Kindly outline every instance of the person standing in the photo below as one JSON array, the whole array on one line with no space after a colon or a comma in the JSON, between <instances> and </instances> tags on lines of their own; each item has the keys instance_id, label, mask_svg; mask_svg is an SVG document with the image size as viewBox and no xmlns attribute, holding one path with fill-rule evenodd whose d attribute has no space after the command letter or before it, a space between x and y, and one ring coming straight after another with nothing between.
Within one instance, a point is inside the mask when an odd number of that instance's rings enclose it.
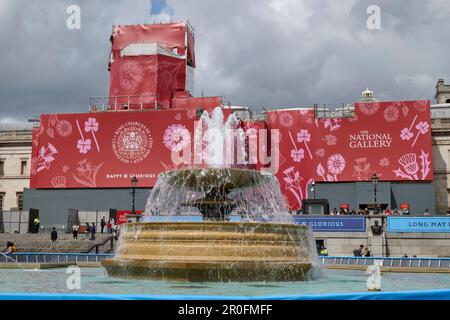
<instances>
[{"instance_id":1,"label":"person standing","mask_svg":"<svg viewBox=\"0 0 450 320\"><path fill-rule=\"evenodd\" d=\"M79 228L78 224L74 224L76 225L73 225L72 229L73 235L73 239L78 239L78 232Z\"/></svg>"},{"instance_id":2,"label":"person standing","mask_svg":"<svg viewBox=\"0 0 450 320\"><path fill-rule=\"evenodd\" d=\"M89 236L91 231L91 227L90 227L89 223L86 223L85 228L85 240L89 240Z\"/></svg>"},{"instance_id":3,"label":"person standing","mask_svg":"<svg viewBox=\"0 0 450 320\"><path fill-rule=\"evenodd\" d=\"M55 227L53 227L51 234L51 248L52 250L55 249L56 242L57 238L58 237L57 232Z\"/></svg>"},{"instance_id":4,"label":"person standing","mask_svg":"<svg viewBox=\"0 0 450 320\"><path fill-rule=\"evenodd\" d=\"M91 233L91 240L95 240L96 227L94 222L93 224L92 222Z\"/></svg>"},{"instance_id":5,"label":"person standing","mask_svg":"<svg viewBox=\"0 0 450 320\"><path fill-rule=\"evenodd\" d=\"M34 226L35 228L34 233L38 233L39 231L40 225L40 221L39 217L36 217L34 220Z\"/></svg>"},{"instance_id":6,"label":"person standing","mask_svg":"<svg viewBox=\"0 0 450 320\"><path fill-rule=\"evenodd\" d=\"M111 224L111 220L108 220L108 222L106 226L107 228L107 232L108 234L112 234L112 231L111 226L112 228Z\"/></svg>"},{"instance_id":7,"label":"person standing","mask_svg":"<svg viewBox=\"0 0 450 320\"><path fill-rule=\"evenodd\" d=\"M105 218L104 216L101 220L101 224L100 222L101 228L101 234L105 233L104 232L104 228L106 224L105 219Z\"/></svg>"}]
</instances>

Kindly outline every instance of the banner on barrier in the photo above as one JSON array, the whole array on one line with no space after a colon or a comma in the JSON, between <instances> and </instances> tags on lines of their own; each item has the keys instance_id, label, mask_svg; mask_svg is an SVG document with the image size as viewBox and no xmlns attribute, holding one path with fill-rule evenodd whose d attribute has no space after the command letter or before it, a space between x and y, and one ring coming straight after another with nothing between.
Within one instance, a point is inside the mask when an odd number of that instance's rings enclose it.
<instances>
[{"instance_id":1,"label":"banner on barrier","mask_svg":"<svg viewBox=\"0 0 450 320\"><path fill-rule=\"evenodd\" d=\"M435 233L443 232L445 233L450 232L450 217L387 217L387 232L411 232L420 233L424 232Z\"/></svg>"},{"instance_id":2,"label":"banner on barrier","mask_svg":"<svg viewBox=\"0 0 450 320\"><path fill-rule=\"evenodd\" d=\"M314 232L365 232L366 228L365 221L365 217L339 217L335 216L321 217L308 217L300 216L293 218L295 223L307 225L311 227Z\"/></svg>"}]
</instances>

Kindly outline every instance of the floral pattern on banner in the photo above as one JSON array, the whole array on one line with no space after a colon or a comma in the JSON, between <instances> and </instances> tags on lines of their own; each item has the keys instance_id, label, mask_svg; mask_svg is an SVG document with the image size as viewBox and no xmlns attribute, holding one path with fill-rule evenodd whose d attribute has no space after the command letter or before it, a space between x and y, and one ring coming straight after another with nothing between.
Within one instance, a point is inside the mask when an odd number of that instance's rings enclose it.
<instances>
[{"instance_id":1,"label":"floral pattern on banner","mask_svg":"<svg viewBox=\"0 0 450 320\"><path fill-rule=\"evenodd\" d=\"M178 152L182 150L188 146L191 142L191 135L188 129L184 126L180 124L173 124L168 127L165 131L163 138L164 146L171 151L175 151Z\"/></svg>"},{"instance_id":2,"label":"floral pattern on banner","mask_svg":"<svg viewBox=\"0 0 450 320\"><path fill-rule=\"evenodd\" d=\"M367 158L360 158L355 160L356 164L352 167L354 168L353 175L358 181L366 181L370 179L372 174L372 171L369 163Z\"/></svg>"},{"instance_id":3,"label":"floral pattern on banner","mask_svg":"<svg viewBox=\"0 0 450 320\"><path fill-rule=\"evenodd\" d=\"M51 163L55 160L55 155L59 153L58 152L54 145L50 143L48 143L47 147L41 147L38 154L36 166L36 173L38 173L42 171L43 170L49 170L50 168Z\"/></svg>"},{"instance_id":4,"label":"floral pattern on banner","mask_svg":"<svg viewBox=\"0 0 450 320\"><path fill-rule=\"evenodd\" d=\"M80 139L77 142L77 148L81 154L87 154L92 148L92 140L88 138L85 138L85 137L81 129L80 124L78 120L76 120L76 124L80 135ZM84 127L84 131L87 133L91 133L92 135L93 140L94 140L97 152L100 152L100 148L95 134L99 129L99 125L96 119L97 118L90 117L88 120L84 122L85 126Z\"/></svg>"},{"instance_id":5,"label":"floral pattern on banner","mask_svg":"<svg viewBox=\"0 0 450 320\"><path fill-rule=\"evenodd\" d=\"M98 172L103 165L105 163L101 163L97 165L92 165L91 162L86 159L84 159L78 163L78 167L76 169L77 171L77 175L73 174L73 178L80 184L87 187L94 188L97 186L96 181L97 176Z\"/></svg>"},{"instance_id":6,"label":"floral pattern on banner","mask_svg":"<svg viewBox=\"0 0 450 320\"><path fill-rule=\"evenodd\" d=\"M72 133L73 130L72 125L69 121L63 120L65 119L60 120L56 114L54 114L49 117L47 124L47 128L46 132L49 137L53 139L55 138L55 131L60 137L64 138L69 137ZM41 126L41 127L43 132L45 126Z\"/></svg>"},{"instance_id":7,"label":"floral pattern on banner","mask_svg":"<svg viewBox=\"0 0 450 320\"><path fill-rule=\"evenodd\" d=\"M268 129L280 129L280 135L287 138L280 143L280 158L284 159L277 174L278 179L285 184L289 181L285 194L289 202L289 208L295 209L301 206L300 200L307 197L307 188L311 181L322 182L349 181L369 181L375 171L384 181L413 180L429 180L433 177L431 155L431 132L429 114L429 101L394 101L392 102L371 102L355 104L355 114L354 118L328 119L314 118L314 109L271 111L267 113ZM294 123L288 128L280 123L279 117L289 118L282 113L288 113L294 116ZM300 181L295 181L295 171L303 173ZM311 117L313 121L310 125L304 120ZM359 143L349 143L355 140Z\"/></svg>"},{"instance_id":8,"label":"floral pattern on banner","mask_svg":"<svg viewBox=\"0 0 450 320\"><path fill-rule=\"evenodd\" d=\"M139 62L129 60L122 63L119 73L120 71L119 82L121 88L127 90L136 90L139 86L144 78L144 72L143 68Z\"/></svg>"},{"instance_id":9,"label":"floral pattern on banner","mask_svg":"<svg viewBox=\"0 0 450 320\"><path fill-rule=\"evenodd\" d=\"M399 177L410 180L423 180L427 178L431 170L431 162L429 159L429 154L424 152L422 149L419 157L413 153L404 154L397 162L403 167L393 171L397 177ZM418 157L420 160L420 165L417 161ZM421 174L420 179L419 178L419 173Z\"/></svg>"},{"instance_id":10,"label":"floral pattern on banner","mask_svg":"<svg viewBox=\"0 0 450 320\"><path fill-rule=\"evenodd\" d=\"M364 114L370 116L375 114L380 108L380 103L376 102L361 102L363 103L359 103L359 111Z\"/></svg>"},{"instance_id":11,"label":"floral pattern on banner","mask_svg":"<svg viewBox=\"0 0 450 320\"><path fill-rule=\"evenodd\" d=\"M295 170L294 166L292 166L283 171L284 176L283 180L285 184L285 189L289 191L296 199L300 204L304 198L303 193L301 183L300 183L304 178L300 176L299 170Z\"/></svg>"}]
</instances>

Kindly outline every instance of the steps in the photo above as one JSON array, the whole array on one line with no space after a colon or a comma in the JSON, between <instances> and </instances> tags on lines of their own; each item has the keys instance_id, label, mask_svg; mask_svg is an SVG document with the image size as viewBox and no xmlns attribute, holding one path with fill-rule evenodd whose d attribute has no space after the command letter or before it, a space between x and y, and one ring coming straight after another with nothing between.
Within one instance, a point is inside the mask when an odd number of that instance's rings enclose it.
<instances>
[{"instance_id":1,"label":"steps","mask_svg":"<svg viewBox=\"0 0 450 320\"><path fill-rule=\"evenodd\" d=\"M18 252L85 252L95 245L104 243L110 235L104 234L97 234L95 241L85 240L85 234L78 235L78 240L73 238L72 234L64 234L58 233L58 238L54 249L51 249L51 243L50 234L6 234L2 233L0 236L0 250L5 250L7 241L11 241L15 243ZM99 251L111 249L109 247L109 243L107 243L103 246L100 246Z\"/></svg>"}]
</instances>

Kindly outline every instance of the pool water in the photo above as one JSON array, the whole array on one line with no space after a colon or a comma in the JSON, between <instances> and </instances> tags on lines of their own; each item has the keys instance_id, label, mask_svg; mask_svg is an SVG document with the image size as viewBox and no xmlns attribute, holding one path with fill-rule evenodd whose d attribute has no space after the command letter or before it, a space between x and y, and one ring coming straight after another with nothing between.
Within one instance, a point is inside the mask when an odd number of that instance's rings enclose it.
<instances>
[{"instance_id":1,"label":"pool water","mask_svg":"<svg viewBox=\"0 0 450 320\"><path fill-rule=\"evenodd\" d=\"M66 269L35 270L9 269L0 269L0 293L62 293L95 294L179 295L220 296L245 296L250 297L337 293L362 292L367 292L366 282L369 275L364 271L324 269L321 279L303 282L253 283L195 283L140 280L131 280L108 277L102 268L81 268L81 290L69 290L66 284L70 274L66 274ZM383 273L381 280L382 291L399 291L445 289L450 289L450 274L419 274L397 273Z\"/></svg>"}]
</instances>

